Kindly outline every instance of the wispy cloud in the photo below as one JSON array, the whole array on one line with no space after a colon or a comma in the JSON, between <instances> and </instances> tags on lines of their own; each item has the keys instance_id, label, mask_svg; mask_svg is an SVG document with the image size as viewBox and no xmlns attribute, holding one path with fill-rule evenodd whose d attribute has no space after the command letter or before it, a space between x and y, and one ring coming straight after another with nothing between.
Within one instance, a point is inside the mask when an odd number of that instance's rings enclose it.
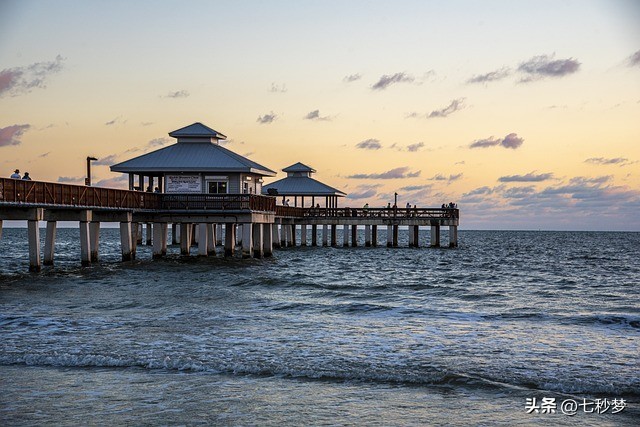
<instances>
[{"instance_id":1,"label":"wispy cloud","mask_svg":"<svg viewBox=\"0 0 640 427\"><path fill-rule=\"evenodd\" d=\"M281 85L277 85L276 83L272 83L269 91L273 93L286 93L287 91L286 85L284 83Z\"/></svg>"},{"instance_id":2,"label":"wispy cloud","mask_svg":"<svg viewBox=\"0 0 640 427\"><path fill-rule=\"evenodd\" d=\"M149 147L157 147L162 146L167 144L172 141L169 138L165 137L161 137L159 138L155 138L149 141L147 145Z\"/></svg>"},{"instance_id":3,"label":"wispy cloud","mask_svg":"<svg viewBox=\"0 0 640 427\"><path fill-rule=\"evenodd\" d=\"M465 98L459 98L451 101L450 104L445 107L435 110L431 111L430 113L422 114L416 112L412 112L405 115L405 118L425 118L429 119L434 118L444 118L464 108L465 106L464 104Z\"/></svg>"},{"instance_id":4,"label":"wispy cloud","mask_svg":"<svg viewBox=\"0 0 640 427\"><path fill-rule=\"evenodd\" d=\"M517 149L524 143L524 139L520 137L515 133L511 133L503 138L499 138L491 137L484 139L476 140L470 144L469 148L485 148L495 146L501 146L505 148Z\"/></svg>"},{"instance_id":5,"label":"wispy cloud","mask_svg":"<svg viewBox=\"0 0 640 427\"><path fill-rule=\"evenodd\" d=\"M598 157L596 158L590 158L585 160L585 163L595 164L596 165L612 165L625 166L633 163L629 159L620 157L616 158L608 158Z\"/></svg>"},{"instance_id":6,"label":"wispy cloud","mask_svg":"<svg viewBox=\"0 0 640 427\"><path fill-rule=\"evenodd\" d=\"M14 125L8 126L0 129L0 147L6 146L17 145L21 144L21 138L24 133L32 127L28 124L24 124L20 125L16 124Z\"/></svg>"},{"instance_id":7,"label":"wispy cloud","mask_svg":"<svg viewBox=\"0 0 640 427\"><path fill-rule=\"evenodd\" d=\"M348 176L346 178L357 179L392 179L411 178L420 176L421 171L409 172L409 167L398 167L385 172L380 173L362 174L356 174Z\"/></svg>"},{"instance_id":8,"label":"wispy cloud","mask_svg":"<svg viewBox=\"0 0 640 427\"><path fill-rule=\"evenodd\" d=\"M640 66L640 50L637 51L629 57L628 56L627 62L628 66L632 67L636 66Z\"/></svg>"},{"instance_id":9,"label":"wispy cloud","mask_svg":"<svg viewBox=\"0 0 640 427\"><path fill-rule=\"evenodd\" d=\"M190 93L186 90L180 90L178 91L169 92L166 96L165 94L164 98L185 98L190 96Z\"/></svg>"},{"instance_id":10,"label":"wispy cloud","mask_svg":"<svg viewBox=\"0 0 640 427\"><path fill-rule=\"evenodd\" d=\"M257 118L257 122L261 124L269 124L273 122L277 119L277 115L272 112L268 114L262 115Z\"/></svg>"},{"instance_id":11,"label":"wispy cloud","mask_svg":"<svg viewBox=\"0 0 640 427\"><path fill-rule=\"evenodd\" d=\"M416 152L420 150L421 148L425 146L426 145L422 142L418 142L418 143L411 144L407 146L407 151L412 152Z\"/></svg>"},{"instance_id":12,"label":"wispy cloud","mask_svg":"<svg viewBox=\"0 0 640 427\"><path fill-rule=\"evenodd\" d=\"M43 158L47 157L50 153L51 154L50 150L49 152L44 153L38 156L38 157Z\"/></svg>"},{"instance_id":13,"label":"wispy cloud","mask_svg":"<svg viewBox=\"0 0 640 427\"><path fill-rule=\"evenodd\" d=\"M410 83L415 81L414 77L403 72L402 72L391 75L385 75L381 76L379 80L374 84L371 87L372 90L383 90L394 84L401 83Z\"/></svg>"},{"instance_id":14,"label":"wispy cloud","mask_svg":"<svg viewBox=\"0 0 640 427\"><path fill-rule=\"evenodd\" d=\"M572 58L555 60L553 55L540 55L533 57L527 61L523 62L519 65L517 71L525 75L519 82L529 82L542 79L549 77L556 78L572 74L578 71L581 64L576 60Z\"/></svg>"},{"instance_id":15,"label":"wispy cloud","mask_svg":"<svg viewBox=\"0 0 640 427\"><path fill-rule=\"evenodd\" d=\"M465 98L459 98L451 101L449 105L439 110L435 110L428 114L427 118L436 118L440 117L443 118L448 116L451 114L464 108L464 102Z\"/></svg>"},{"instance_id":16,"label":"wispy cloud","mask_svg":"<svg viewBox=\"0 0 640 427\"><path fill-rule=\"evenodd\" d=\"M429 180L436 181L442 181L451 182L456 181L462 178L463 174L464 173L460 173L458 174L451 174L447 176L442 174L437 174L430 178L429 179Z\"/></svg>"},{"instance_id":17,"label":"wispy cloud","mask_svg":"<svg viewBox=\"0 0 640 427\"><path fill-rule=\"evenodd\" d=\"M343 78L343 82L349 83L352 82L359 80L362 78L362 75L358 73L354 74L348 75Z\"/></svg>"},{"instance_id":18,"label":"wispy cloud","mask_svg":"<svg viewBox=\"0 0 640 427\"><path fill-rule=\"evenodd\" d=\"M467 83L471 84L480 83L486 83L501 80L511 75L511 70L507 67L502 67L502 68L483 74L475 75L468 80L467 79Z\"/></svg>"},{"instance_id":19,"label":"wispy cloud","mask_svg":"<svg viewBox=\"0 0 640 427\"><path fill-rule=\"evenodd\" d=\"M112 126L116 124L120 124L120 123L124 124L128 121L126 120L122 120L122 116L118 116L118 117L104 123L107 126Z\"/></svg>"},{"instance_id":20,"label":"wispy cloud","mask_svg":"<svg viewBox=\"0 0 640 427\"><path fill-rule=\"evenodd\" d=\"M85 177L79 177L81 176L76 177L66 176L59 176L57 180L57 182L62 183L77 183L84 182Z\"/></svg>"},{"instance_id":21,"label":"wispy cloud","mask_svg":"<svg viewBox=\"0 0 640 427\"><path fill-rule=\"evenodd\" d=\"M101 157L96 161L92 162L95 166L105 165L109 166L114 164L117 160L118 155L116 154L111 154L113 155L109 155Z\"/></svg>"},{"instance_id":22,"label":"wispy cloud","mask_svg":"<svg viewBox=\"0 0 640 427\"><path fill-rule=\"evenodd\" d=\"M100 187L115 188L128 188L128 174L123 174L118 176L110 178L103 179L98 182L94 185Z\"/></svg>"},{"instance_id":23,"label":"wispy cloud","mask_svg":"<svg viewBox=\"0 0 640 427\"><path fill-rule=\"evenodd\" d=\"M19 67L7 69L0 71L0 97L7 95L12 96L16 96L31 92L35 88L46 88L46 82L50 75L57 73L62 69L63 57L59 55L52 61L35 63L25 67Z\"/></svg>"},{"instance_id":24,"label":"wispy cloud","mask_svg":"<svg viewBox=\"0 0 640 427\"><path fill-rule=\"evenodd\" d=\"M357 187L354 191L350 191L347 196L348 199L357 200L362 199L366 199L374 197L378 194L377 188L381 186L378 184L364 184L366 185L361 185Z\"/></svg>"},{"instance_id":25,"label":"wispy cloud","mask_svg":"<svg viewBox=\"0 0 640 427\"><path fill-rule=\"evenodd\" d=\"M319 121L329 121L332 119L328 116L321 116L319 110L314 110L310 112L302 119L308 120Z\"/></svg>"},{"instance_id":26,"label":"wispy cloud","mask_svg":"<svg viewBox=\"0 0 640 427\"><path fill-rule=\"evenodd\" d=\"M356 148L370 150L378 150L382 148L382 146L379 140L377 139L368 139L360 142L356 144Z\"/></svg>"},{"instance_id":27,"label":"wispy cloud","mask_svg":"<svg viewBox=\"0 0 640 427\"><path fill-rule=\"evenodd\" d=\"M549 180L554 178L552 173L547 173L537 174L533 172L523 175L515 175L503 176L498 179L499 182L540 182Z\"/></svg>"}]
</instances>

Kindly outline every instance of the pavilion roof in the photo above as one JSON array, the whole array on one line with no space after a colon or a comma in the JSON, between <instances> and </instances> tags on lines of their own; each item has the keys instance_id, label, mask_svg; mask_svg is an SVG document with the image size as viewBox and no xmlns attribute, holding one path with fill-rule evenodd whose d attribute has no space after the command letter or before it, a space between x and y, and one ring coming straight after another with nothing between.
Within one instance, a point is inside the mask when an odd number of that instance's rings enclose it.
<instances>
[{"instance_id":1,"label":"pavilion roof","mask_svg":"<svg viewBox=\"0 0 640 427\"><path fill-rule=\"evenodd\" d=\"M288 196L334 196L343 197L347 194L307 176L290 176L263 186L262 189L263 194L268 194L268 189L276 189L279 195Z\"/></svg>"}]
</instances>

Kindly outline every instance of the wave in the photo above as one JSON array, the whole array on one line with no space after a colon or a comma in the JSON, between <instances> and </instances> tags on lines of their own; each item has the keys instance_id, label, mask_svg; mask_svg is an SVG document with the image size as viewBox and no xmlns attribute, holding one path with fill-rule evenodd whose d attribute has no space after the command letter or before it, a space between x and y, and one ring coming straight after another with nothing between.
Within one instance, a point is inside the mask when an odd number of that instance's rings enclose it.
<instances>
[{"instance_id":1,"label":"wave","mask_svg":"<svg viewBox=\"0 0 640 427\"><path fill-rule=\"evenodd\" d=\"M406 369L390 370L386 368L373 366L344 367L340 368L330 363L320 366L294 366L273 362L222 361L218 363L204 362L187 357L176 357L152 358L91 354L34 354L15 356L0 355L0 365L6 366L13 365L70 368L132 368L214 374L221 375L240 375L271 376L298 379L345 382L364 382L416 387L431 386L502 391L545 392L583 396L610 396L630 398L636 400L640 397L640 384L636 378L635 384L614 384L609 381L596 382L592 381L574 381L563 383L556 380L524 378L494 378L455 371L438 366L422 365Z\"/></svg>"}]
</instances>

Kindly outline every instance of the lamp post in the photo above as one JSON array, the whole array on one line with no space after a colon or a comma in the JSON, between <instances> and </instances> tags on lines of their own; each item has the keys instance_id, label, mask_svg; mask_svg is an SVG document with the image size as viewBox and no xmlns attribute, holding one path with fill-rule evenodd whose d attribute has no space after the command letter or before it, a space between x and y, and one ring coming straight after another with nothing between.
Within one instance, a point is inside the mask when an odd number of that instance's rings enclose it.
<instances>
[{"instance_id":1,"label":"lamp post","mask_svg":"<svg viewBox=\"0 0 640 427\"><path fill-rule=\"evenodd\" d=\"M87 186L91 186L91 161L97 161L98 159L94 157L89 156L88 155L86 159L87 165L87 176L85 180L85 185Z\"/></svg>"},{"instance_id":2,"label":"lamp post","mask_svg":"<svg viewBox=\"0 0 640 427\"><path fill-rule=\"evenodd\" d=\"M394 194L394 207L397 207L397 200L398 194L396 191Z\"/></svg>"}]
</instances>

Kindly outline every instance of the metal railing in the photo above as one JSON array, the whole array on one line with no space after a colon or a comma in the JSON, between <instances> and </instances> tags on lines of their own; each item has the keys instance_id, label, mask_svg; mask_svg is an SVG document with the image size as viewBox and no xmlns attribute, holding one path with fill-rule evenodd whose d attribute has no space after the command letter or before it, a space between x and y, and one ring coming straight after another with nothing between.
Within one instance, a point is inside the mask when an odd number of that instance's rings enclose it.
<instances>
[{"instance_id":1,"label":"metal railing","mask_svg":"<svg viewBox=\"0 0 640 427\"><path fill-rule=\"evenodd\" d=\"M20 180L8 178L0 178L0 202L25 205L53 205L58 206L127 209L159 209L161 205L161 194L98 187L94 187L56 183L38 181Z\"/></svg>"}]
</instances>

